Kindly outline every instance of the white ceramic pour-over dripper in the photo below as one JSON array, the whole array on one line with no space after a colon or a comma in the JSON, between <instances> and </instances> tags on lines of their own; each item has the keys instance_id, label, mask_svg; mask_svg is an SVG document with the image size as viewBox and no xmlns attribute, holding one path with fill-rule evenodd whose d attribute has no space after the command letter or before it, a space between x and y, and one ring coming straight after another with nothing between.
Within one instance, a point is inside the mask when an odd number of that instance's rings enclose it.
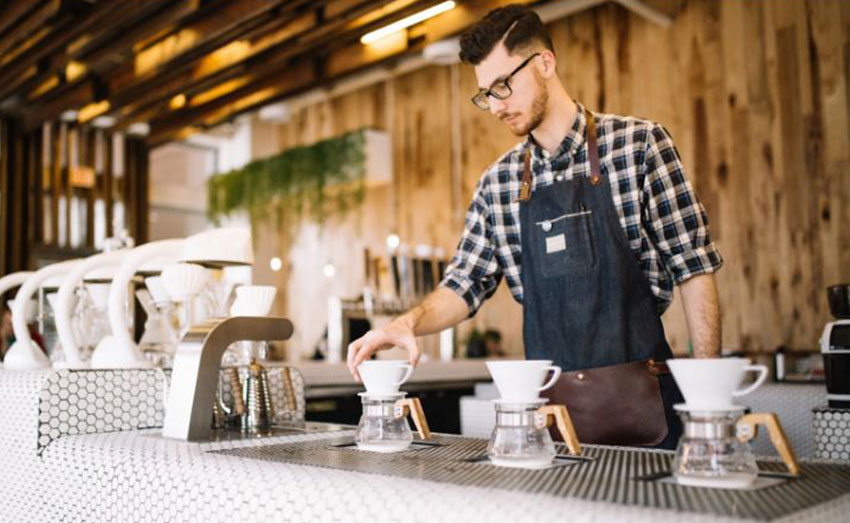
<instances>
[{"instance_id":1,"label":"white ceramic pour-over dripper","mask_svg":"<svg viewBox=\"0 0 850 523\"><path fill-rule=\"evenodd\" d=\"M236 297L231 307L230 312L232 316L267 316L271 310L277 292L277 288L272 286L248 285L237 287L235 291Z\"/></svg>"},{"instance_id":2,"label":"white ceramic pour-over dripper","mask_svg":"<svg viewBox=\"0 0 850 523\"><path fill-rule=\"evenodd\" d=\"M675 358L666 362L685 400L684 407L689 410L710 411L719 411L734 410L738 408L733 402L733 398L748 394L758 388L767 378L768 368L763 365L752 365L747 358L707 358L703 359ZM756 372L760 374L752 385L738 389L746 372Z\"/></svg>"},{"instance_id":3,"label":"white ceramic pour-over dripper","mask_svg":"<svg viewBox=\"0 0 850 523\"><path fill-rule=\"evenodd\" d=\"M180 262L171 264L164 267L160 277L164 288L173 301L181 304L181 322L179 334L181 338L189 329L196 318L194 312L194 300L205 288L209 280L209 272L200 265Z\"/></svg>"},{"instance_id":4,"label":"white ceramic pour-over dripper","mask_svg":"<svg viewBox=\"0 0 850 523\"><path fill-rule=\"evenodd\" d=\"M153 276L144 279L145 285L150 293L152 299L155 304L159 304L173 301L172 299L166 290L162 282L161 276Z\"/></svg>"},{"instance_id":5,"label":"white ceramic pour-over dripper","mask_svg":"<svg viewBox=\"0 0 850 523\"><path fill-rule=\"evenodd\" d=\"M56 295L54 308L57 333L65 355L65 362L56 362L55 366L59 368L88 368L91 363L83 360L78 341L73 332L72 325L72 314L74 293L83 279L98 269L119 266L129 251L125 249L91 256L79 262L68 274L63 280ZM86 287L96 306L103 308L108 304L108 287L104 284L90 285Z\"/></svg>"},{"instance_id":6,"label":"white ceramic pour-over dripper","mask_svg":"<svg viewBox=\"0 0 850 523\"><path fill-rule=\"evenodd\" d=\"M209 280L209 276L205 268L199 265L187 263L174 263L164 267L160 276L160 280L165 290L172 300L179 302L189 301L196 297L204 288Z\"/></svg>"},{"instance_id":7,"label":"white ceramic pour-over dripper","mask_svg":"<svg viewBox=\"0 0 850 523\"><path fill-rule=\"evenodd\" d=\"M179 239L151 242L132 249L126 256L114 277L110 287L108 302L108 313L111 335L105 337L97 346L92 356L91 364L93 368L149 368L153 365L145 358L130 336L125 310L129 283L139 269L147 262L161 256L177 256L185 240Z\"/></svg>"},{"instance_id":8,"label":"white ceramic pour-over dripper","mask_svg":"<svg viewBox=\"0 0 850 523\"><path fill-rule=\"evenodd\" d=\"M361 363L357 369L366 390L366 394L371 397L388 397L398 394L400 386L409 379L414 371L414 367L404 360L369 360Z\"/></svg>"},{"instance_id":9,"label":"white ceramic pour-over dripper","mask_svg":"<svg viewBox=\"0 0 850 523\"><path fill-rule=\"evenodd\" d=\"M207 267L224 269L211 272L207 285L203 292L204 303L207 317L226 317L229 311L228 305L235 283L227 277L226 271L227 267L236 266L250 266L253 262L253 253L250 230L246 228L220 228L206 231L194 235L187 238L178 261L189 263L195 263Z\"/></svg>"},{"instance_id":10,"label":"white ceramic pour-over dripper","mask_svg":"<svg viewBox=\"0 0 850 523\"><path fill-rule=\"evenodd\" d=\"M235 291L235 298L230 309L230 316L267 316L270 312L273 305L277 290L274 286L248 285L237 287ZM268 346L263 342L244 341L237 344L242 347L242 362L249 362L262 356L262 348ZM238 364L239 360L234 359L234 354L228 356L230 364Z\"/></svg>"},{"instance_id":11,"label":"white ceramic pour-over dripper","mask_svg":"<svg viewBox=\"0 0 850 523\"><path fill-rule=\"evenodd\" d=\"M68 272L78 263L77 259L53 264L43 268L31 275L22 285L15 299L12 309L12 321L16 341L5 355L4 364L6 369L25 370L50 368L50 361L41 349L31 338L26 321L26 308L30 299L39 288L42 282L53 276Z\"/></svg>"},{"instance_id":12,"label":"white ceramic pour-over dripper","mask_svg":"<svg viewBox=\"0 0 850 523\"><path fill-rule=\"evenodd\" d=\"M553 360L511 360L507 361L487 361L486 365L500 393L501 401L518 403L535 402L540 400L539 393L553 386L561 374L561 367L551 365ZM550 379L543 384L545 377L551 370L552 374Z\"/></svg>"}]
</instances>

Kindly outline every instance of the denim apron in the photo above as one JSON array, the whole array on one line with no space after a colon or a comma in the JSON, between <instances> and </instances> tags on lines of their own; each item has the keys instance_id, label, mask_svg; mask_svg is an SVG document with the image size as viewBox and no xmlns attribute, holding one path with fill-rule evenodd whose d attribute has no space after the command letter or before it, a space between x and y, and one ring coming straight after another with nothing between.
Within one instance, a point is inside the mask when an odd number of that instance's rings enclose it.
<instances>
[{"instance_id":1,"label":"denim apron","mask_svg":"<svg viewBox=\"0 0 850 523\"><path fill-rule=\"evenodd\" d=\"M551 360L566 372L651 360L662 363L673 355L666 341L655 298L621 227L606 174L600 169L594 115L586 110L586 146L575 152L575 163L590 158L591 176L576 176L569 180L557 179L552 185L533 190L530 149L526 149L520 204L523 300L523 335L526 358ZM658 402L663 402L664 417L667 423L667 435L653 443L660 448L675 448L681 433L681 424L671 405L684 401L669 373L659 375ZM609 383L605 391L588 389L588 393L619 397L630 395L630 383ZM553 401L569 404L568 398L549 397ZM659 414L661 406L655 404L655 412Z\"/></svg>"}]
</instances>

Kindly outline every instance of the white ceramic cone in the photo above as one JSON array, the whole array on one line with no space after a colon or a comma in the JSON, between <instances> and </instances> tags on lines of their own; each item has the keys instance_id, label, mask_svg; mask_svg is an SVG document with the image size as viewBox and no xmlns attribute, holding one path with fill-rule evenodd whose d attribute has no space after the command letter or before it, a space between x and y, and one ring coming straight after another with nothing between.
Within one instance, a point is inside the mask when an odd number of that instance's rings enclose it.
<instances>
[{"instance_id":1,"label":"white ceramic cone","mask_svg":"<svg viewBox=\"0 0 850 523\"><path fill-rule=\"evenodd\" d=\"M87 292L91 298L94 304L97 309L105 310L108 302L109 284L107 283L86 283L85 286Z\"/></svg>"},{"instance_id":2,"label":"white ceramic cone","mask_svg":"<svg viewBox=\"0 0 850 523\"><path fill-rule=\"evenodd\" d=\"M150 277L145 278L145 284L150 293L154 303L163 303L172 301L162 282L161 276Z\"/></svg>"},{"instance_id":3,"label":"white ceramic cone","mask_svg":"<svg viewBox=\"0 0 850 523\"><path fill-rule=\"evenodd\" d=\"M271 286L249 285L251 286L241 286L236 288L236 298L231 308L231 314L234 316L267 316L271 310L273 305L277 290L275 286Z\"/></svg>"},{"instance_id":4,"label":"white ceramic cone","mask_svg":"<svg viewBox=\"0 0 850 523\"><path fill-rule=\"evenodd\" d=\"M160 278L163 286L168 295L175 301L187 301L192 299L202 291L209 280L209 275L206 269L200 265L188 263L174 263L163 268Z\"/></svg>"}]
</instances>

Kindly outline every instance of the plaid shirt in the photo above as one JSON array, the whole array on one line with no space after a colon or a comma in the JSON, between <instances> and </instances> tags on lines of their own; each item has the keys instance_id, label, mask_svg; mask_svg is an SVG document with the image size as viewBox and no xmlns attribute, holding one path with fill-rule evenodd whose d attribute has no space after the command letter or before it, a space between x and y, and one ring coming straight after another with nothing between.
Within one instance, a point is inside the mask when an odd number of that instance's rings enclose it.
<instances>
[{"instance_id":1,"label":"plaid shirt","mask_svg":"<svg viewBox=\"0 0 850 523\"><path fill-rule=\"evenodd\" d=\"M674 286L697 274L714 272L724 263L710 238L707 216L684 172L678 153L669 134L661 125L642 119L604 114L595 114L601 169L610 182L616 211L630 246L657 299L659 313L663 313L672 301ZM553 184L556 180L590 175L590 165L585 144L586 119L583 107L579 104L575 122L555 154L550 154L531 139L521 142L486 170L476 188L465 221L465 227L456 252L441 284L453 290L465 300L472 316L494 292L504 275L515 299L522 304L520 219L519 198L525 147L532 147L533 190Z\"/></svg>"}]
</instances>

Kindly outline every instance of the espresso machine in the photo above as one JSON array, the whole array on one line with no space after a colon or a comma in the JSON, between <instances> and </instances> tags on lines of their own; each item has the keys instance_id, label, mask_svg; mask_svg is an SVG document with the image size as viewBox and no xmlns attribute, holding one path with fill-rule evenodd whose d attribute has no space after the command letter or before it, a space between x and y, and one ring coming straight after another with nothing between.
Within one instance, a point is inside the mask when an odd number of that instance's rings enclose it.
<instances>
[{"instance_id":1,"label":"espresso machine","mask_svg":"<svg viewBox=\"0 0 850 523\"><path fill-rule=\"evenodd\" d=\"M830 311L835 321L826 324L820 342L826 379L828 404L832 408L845 408L850 409L850 282L827 287L827 292Z\"/></svg>"}]
</instances>

